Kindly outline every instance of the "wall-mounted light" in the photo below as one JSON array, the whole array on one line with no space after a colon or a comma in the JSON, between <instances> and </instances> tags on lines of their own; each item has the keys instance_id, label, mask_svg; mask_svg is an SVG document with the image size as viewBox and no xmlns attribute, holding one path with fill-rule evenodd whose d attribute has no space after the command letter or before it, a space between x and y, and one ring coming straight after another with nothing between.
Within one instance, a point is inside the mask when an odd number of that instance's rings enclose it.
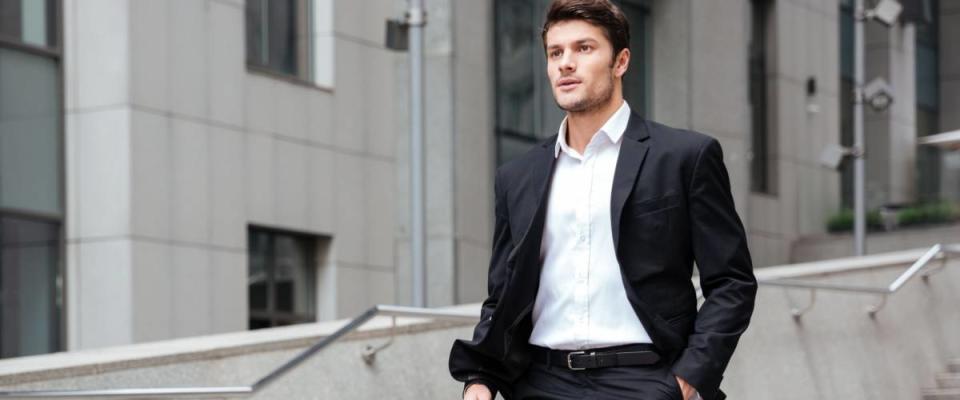
<instances>
[{"instance_id":1,"label":"wall-mounted light","mask_svg":"<svg viewBox=\"0 0 960 400\"><path fill-rule=\"evenodd\" d=\"M897 0L882 0L872 9L866 11L865 16L866 18L873 19L889 27L894 25L897 21L904 7Z\"/></svg>"},{"instance_id":2,"label":"wall-mounted light","mask_svg":"<svg viewBox=\"0 0 960 400\"><path fill-rule=\"evenodd\" d=\"M409 40L408 36L409 29L409 25L406 20L396 19L388 19L386 22L386 29L385 46L389 49L400 51L407 51L409 46Z\"/></svg>"},{"instance_id":3,"label":"wall-mounted light","mask_svg":"<svg viewBox=\"0 0 960 400\"><path fill-rule=\"evenodd\" d=\"M863 92L864 100L869 104L872 109L878 112L882 112L889 108L889 107L894 101L892 88L882 77L877 77L864 87Z\"/></svg>"},{"instance_id":4,"label":"wall-mounted light","mask_svg":"<svg viewBox=\"0 0 960 400\"><path fill-rule=\"evenodd\" d=\"M840 167L845 158L850 157L854 157L854 158L862 156L862 152L854 147L845 147L834 144L831 144L822 150L819 162L821 165L827 168L836 170Z\"/></svg>"}]
</instances>

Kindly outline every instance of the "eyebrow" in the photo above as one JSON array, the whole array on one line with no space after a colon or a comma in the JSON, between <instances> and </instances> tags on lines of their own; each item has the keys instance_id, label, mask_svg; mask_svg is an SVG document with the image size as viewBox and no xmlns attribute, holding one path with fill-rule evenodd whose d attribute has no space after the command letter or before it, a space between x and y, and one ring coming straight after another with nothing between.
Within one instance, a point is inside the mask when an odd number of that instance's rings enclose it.
<instances>
[{"instance_id":1,"label":"eyebrow","mask_svg":"<svg viewBox=\"0 0 960 400\"><path fill-rule=\"evenodd\" d=\"M598 41L592 38L587 38L583 39L579 39L573 43L577 45L586 44L593 44L598 43ZM558 44L554 44L547 47L547 50L551 50L559 48L563 47L562 46Z\"/></svg>"}]
</instances>

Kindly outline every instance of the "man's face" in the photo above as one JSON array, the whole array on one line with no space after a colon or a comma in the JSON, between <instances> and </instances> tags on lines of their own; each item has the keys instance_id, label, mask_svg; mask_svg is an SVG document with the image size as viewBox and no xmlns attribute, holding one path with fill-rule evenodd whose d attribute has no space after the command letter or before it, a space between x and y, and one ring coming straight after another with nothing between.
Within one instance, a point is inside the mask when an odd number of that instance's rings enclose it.
<instances>
[{"instance_id":1,"label":"man's face","mask_svg":"<svg viewBox=\"0 0 960 400\"><path fill-rule=\"evenodd\" d=\"M612 45L601 28L582 20L560 21L550 27L545 37L547 57L547 70L554 96L559 107L568 112L586 112L605 105L614 95L616 78L620 78L625 73L629 57L629 50L624 50L614 63Z\"/></svg>"}]
</instances>

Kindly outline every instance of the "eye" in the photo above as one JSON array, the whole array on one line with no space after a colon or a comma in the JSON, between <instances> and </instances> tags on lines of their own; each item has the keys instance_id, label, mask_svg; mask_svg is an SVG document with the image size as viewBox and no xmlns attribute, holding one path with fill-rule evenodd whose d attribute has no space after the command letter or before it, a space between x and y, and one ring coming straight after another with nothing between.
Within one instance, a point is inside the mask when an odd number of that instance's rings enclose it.
<instances>
[{"instance_id":1,"label":"eye","mask_svg":"<svg viewBox=\"0 0 960 400\"><path fill-rule=\"evenodd\" d=\"M560 50L554 50L550 52L550 57L552 58L556 58L560 56L561 52Z\"/></svg>"},{"instance_id":2,"label":"eye","mask_svg":"<svg viewBox=\"0 0 960 400\"><path fill-rule=\"evenodd\" d=\"M588 45L581 45L580 47L580 51L583 52L589 51L592 48Z\"/></svg>"}]
</instances>

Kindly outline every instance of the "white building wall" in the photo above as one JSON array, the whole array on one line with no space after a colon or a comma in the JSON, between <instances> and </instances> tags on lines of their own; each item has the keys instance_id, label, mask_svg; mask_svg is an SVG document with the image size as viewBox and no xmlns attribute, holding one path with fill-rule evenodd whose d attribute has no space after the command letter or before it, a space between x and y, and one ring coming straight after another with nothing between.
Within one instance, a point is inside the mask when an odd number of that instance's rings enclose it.
<instances>
[{"instance_id":1,"label":"white building wall","mask_svg":"<svg viewBox=\"0 0 960 400\"><path fill-rule=\"evenodd\" d=\"M316 1L317 7L329 7L318 26L315 73L322 85L300 83L246 70L243 0L91 1L66 0L65 7L68 190L67 233L68 348L75 349L247 329L247 227L251 224L332 237L331 249L318 267L318 319L348 316L375 303L396 303L397 177L403 173L397 167L398 133L406 129L399 105L406 102L397 86L406 76L397 67L404 55L383 49L383 20L397 15L393 2Z\"/></svg>"}]
</instances>

